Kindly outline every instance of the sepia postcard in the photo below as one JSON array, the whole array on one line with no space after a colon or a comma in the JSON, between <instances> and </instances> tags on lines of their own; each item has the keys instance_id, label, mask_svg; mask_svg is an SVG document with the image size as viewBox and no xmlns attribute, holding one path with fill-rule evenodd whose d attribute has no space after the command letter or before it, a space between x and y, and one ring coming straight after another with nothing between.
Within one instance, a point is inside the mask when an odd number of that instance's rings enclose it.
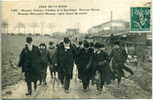
<instances>
[{"instance_id":1,"label":"sepia postcard","mask_svg":"<svg viewBox=\"0 0 153 100\"><path fill-rule=\"evenodd\" d=\"M29 99L82 99L152 99L152 0L0 0L0 43L1 59L0 63L1 77L1 99L7 100L12 99L12 100Z\"/></svg>"}]
</instances>

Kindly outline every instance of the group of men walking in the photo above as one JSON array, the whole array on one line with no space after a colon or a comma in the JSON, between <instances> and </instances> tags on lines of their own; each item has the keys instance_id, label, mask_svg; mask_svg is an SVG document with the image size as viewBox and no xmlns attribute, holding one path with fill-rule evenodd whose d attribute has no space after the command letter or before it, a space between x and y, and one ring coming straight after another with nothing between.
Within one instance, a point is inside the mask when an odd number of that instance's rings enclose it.
<instances>
[{"instance_id":1,"label":"group of men walking","mask_svg":"<svg viewBox=\"0 0 153 100\"><path fill-rule=\"evenodd\" d=\"M49 66L51 77L52 78L57 74L61 84L64 87L65 93L69 93L70 83L71 80L73 75L73 70L74 64L76 64L78 73L78 78L82 84L84 92L87 92L90 87L89 86L89 85L91 81L93 85L96 84L98 94L99 92L100 94L103 88L104 84L111 84L112 80L118 79L118 85L120 82L122 77L124 77L124 73L123 69L133 74L132 70L127 67L124 63L125 63L127 58L127 54L124 48L121 46L119 41L114 42L114 48L113 46L112 51L109 55L105 49L105 45L99 42L94 43L92 42L88 42L87 40L81 41L78 42L80 43L75 44L70 41L68 37L65 37L63 41L59 43L58 42L55 47L53 42L49 42L49 46L47 47L45 43L41 43L38 47L32 44L32 40L31 36L26 38L26 43L27 43L21 53L20 56L19 66L22 67L22 70L25 74L25 80L27 84L28 92L26 95L31 95L32 93L32 81L34 84L34 89L37 89L37 82L38 80L40 84L47 84L46 80L47 72L47 67Z\"/></svg>"}]
</instances>

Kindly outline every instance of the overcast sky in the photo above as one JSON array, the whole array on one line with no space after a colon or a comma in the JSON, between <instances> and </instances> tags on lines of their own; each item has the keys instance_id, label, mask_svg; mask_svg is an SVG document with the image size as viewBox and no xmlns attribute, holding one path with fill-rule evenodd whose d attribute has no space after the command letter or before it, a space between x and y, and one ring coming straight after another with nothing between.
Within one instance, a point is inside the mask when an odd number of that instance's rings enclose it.
<instances>
[{"instance_id":1,"label":"overcast sky","mask_svg":"<svg viewBox=\"0 0 153 100\"><path fill-rule=\"evenodd\" d=\"M83 32L87 32L87 30L93 26L98 25L105 22L110 20L110 13L112 10L113 14L113 19L116 20L120 19L122 20L129 21L130 19L130 7L135 6L142 6L146 3L144 2L148 2L151 0L62 0L64 1L56 0L51 0L45 1L43 0L43 2L40 0L9 0L6 2L1 3L2 7L2 19L8 21L10 25L9 31L14 31L14 32L18 31L14 28L17 23L20 22L24 23L28 26L32 23L38 23L40 26L40 23L44 23L44 24L47 28L48 24L48 23L52 23L55 26L51 29L48 29L44 28L45 33L50 32L64 32L66 28L76 28L76 27L80 28L80 31ZM86 15L80 16L35 16L23 16L13 15L15 14L10 12L10 10L13 8L27 8L31 9L38 8L39 5L62 5L62 4L66 5L70 8L93 8L100 9L100 11L90 13ZM26 32L32 31L33 30L27 27L26 30ZM38 29L36 30L40 32L40 28L36 28Z\"/></svg>"}]
</instances>

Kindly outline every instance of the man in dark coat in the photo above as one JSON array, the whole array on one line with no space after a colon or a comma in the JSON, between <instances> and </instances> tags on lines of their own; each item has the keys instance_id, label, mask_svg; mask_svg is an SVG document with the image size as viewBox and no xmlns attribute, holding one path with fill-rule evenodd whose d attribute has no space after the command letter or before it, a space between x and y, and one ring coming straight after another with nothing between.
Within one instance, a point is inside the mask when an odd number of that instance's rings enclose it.
<instances>
[{"instance_id":1,"label":"man in dark coat","mask_svg":"<svg viewBox=\"0 0 153 100\"><path fill-rule=\"evenodd\" d=\"M95 49L94 46L94 42L90 42L89 44L89 48L90 54L94 54ZM91 65L91 79L93 78L93 72L92 71L93 71L92 67L93 69L93 62ZM94 60L94 59L93 58L93 60Z\"/></svg>"},{"instance_id":2,"label":"man in dark coat","mask_svg":"<svg viewBox=\"0 0 153 100\"><path fill-rule=\"evenodd\" d=\"M97 93L100 94L103 88L104 83L110 83L110 82L113 77L111 76L112 74L108 65L109 58L108 54L103 50L105 49L103 44L97 42L96 44L95 42L95 50L93 58L94 59L93 64L93 72L94 80L96 84L97 88Z\"/></svg>"},{"instance_id":3,"label":"man in dark coat","mask_svg":"<svg viewBox=\"0 0 153 100\"><path fill-rule=\"evenodd\" d=\"M40 66L39 66L41 61L40 60L40 52L37 46L33 45L32 43L32 39L31 37L27 37L26 40L27 43L25 49L24 47L20 55L19 67L22 67L22 72L23 72L25 76L25 80L27 84L28 91L29 92L25 94L27 95L31 95L32 93L32 82L34 82L34 89L38 88L37 87L37 80L41 79L40 78L40 74L39 70Z\"/></svg>"},{"instance_id":4,"label":"man in dark coat","mask_svg":"<svg viewBox=\"0 0 153 100\"><path fill-rule=\"evenodd\" d=\"M83 48L83 42L81 41L79 41L78 47L76 49L76 56L75 63L77 67L78 71L78 77L81 81L81 71L82 71L80 66L79 65L80 59L81 61L80 57L81 51Z\"/></svg>"},{"instance_id":5,"label":"man in dark coat","mask_svg":"<svg viewBox=\"0 0 153 100\"><path fill-rule=\"evenodd\" d=\"M89 83L91 78L91 66L93 58L92 60L92 58L93 54L91 52L89 48L89 43L86 41L84 41L84 48L81 49L79 54L78 57L79 59L77 65L78 67L79 65L80 71L79 75L80 73L80 79L82 80L83 86L84 91L86 92L89 87Z\"/></svg>"},{"instance_id":6,"label":"man in dark coat","mask_svg":"<svg viewBox=\"0 0 153 100\"><path fill-rule=\"evenodd\" d=\"M49 54L50 62L49 60L50 64L49 62L49 68L51 76L51 78L55 77L56 75L57 69L56 60L57 62L56 51L56 47L55 47L53 42L51 41L50 40L48 50Z\"/></svg>"},{"instance_id":7,"label":"man in dark coat","mask_svg":"<svg viewBox=\"0 0 153 100\"><path fill-rule=\"evenodd\" d=\"M120 42L118 41L114 42L114 47L111 52L110 56L111 66L112 64L112 69L115 75L115 76L118 80L118 88L121 81L121 78L125 76L124 75L123 69L131 73L132 75L133 73L133 71L126 66L125 66L124 62L125 63L127 59L127 54L125 50L126 49L121 48L120 43Z\"/></svg>"},{"instance_id":8,"label":"man in dark coat","mask_svg":"<svg viewBox=\"0 0 153 100\"><path fill-rule=\"evenodd\" d=\"M59 44L57 50L57 58L58 74L60 76L58 76L60 80L62 85L64 85L65 92L68 93L69 93L70 80L72 79L73 68L74 64L75 54L75 46L70 42L69 38L65 37L67 38L64 38L64 41Z\"/></svg>"},{"instance_id":9,"label":"man in dark coat","mask_svg":"<svg viewBox=\"0 0 153 100\"><path fill-rule=\"evenodd\" d=\"M41 43L39 46L39 48L41 56L41 66L40 70L41 74L40 72L41 76L40 83L40 86L42 82L44 84L47 85L46 79L47 75L47 70L50 59L48 50L47 49L47 45L46 47L45 43Z\"/></svg>"}]
</instances>

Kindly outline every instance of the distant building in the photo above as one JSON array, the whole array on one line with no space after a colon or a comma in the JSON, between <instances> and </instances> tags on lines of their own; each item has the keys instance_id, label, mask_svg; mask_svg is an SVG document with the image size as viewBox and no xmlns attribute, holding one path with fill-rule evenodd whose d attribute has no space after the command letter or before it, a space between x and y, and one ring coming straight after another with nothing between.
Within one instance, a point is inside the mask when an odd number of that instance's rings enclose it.
<instances>
[{"instance_id":1,"label":"distant building","mask_svg":"<svg viewBox=\"0 0 153 100\"><path fill-rule=\"evenodd\" d=\"M79 29L77 28L70 28L66 30L66 34L69 36L73 36L79 34Z\"/></svg>"},{"instance_id":2,"label":"distant building","mask_svg":"<svg viewBox=\"0 0 153 100\"><path fill-rule=\"evenodd\" d=\"M109 21L99 25L93 27L88 30L88 33L91 34L104 34L102 35L107 34L108 35L109 34L113 34L111 33L116 34L120 33L124 32L124 33L129 31L129 22L124 21L120 20L111 20L113 21Z\"/></svg>"}]
</instances>

